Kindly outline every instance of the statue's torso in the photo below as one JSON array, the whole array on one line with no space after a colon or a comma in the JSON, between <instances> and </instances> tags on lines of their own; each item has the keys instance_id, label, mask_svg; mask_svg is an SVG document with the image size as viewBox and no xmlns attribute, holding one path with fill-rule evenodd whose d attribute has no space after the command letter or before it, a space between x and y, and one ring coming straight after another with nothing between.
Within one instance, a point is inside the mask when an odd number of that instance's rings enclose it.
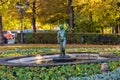
<instances>
[{"instance_id":1,"label":"statue's torso","mask_svg":"<svg viewBox=\"0 0 120 80\"><path fill-rule=\"evenodd\" d=\"M66 34L65 30L61 30L59 31L60 39L66 39Z\"/></svg>"}]
</instances>

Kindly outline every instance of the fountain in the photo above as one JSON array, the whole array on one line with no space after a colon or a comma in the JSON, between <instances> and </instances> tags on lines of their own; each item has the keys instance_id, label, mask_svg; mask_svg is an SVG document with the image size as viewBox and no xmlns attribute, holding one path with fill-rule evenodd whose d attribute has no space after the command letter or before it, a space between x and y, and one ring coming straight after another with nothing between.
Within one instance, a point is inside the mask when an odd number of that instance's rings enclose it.
<instances>
[{"instance_id":1,"label":"fountain","mask_svg":"<svg viewBox=\"0 0 120 80\"><path fill-rule=\"evenodd\" d=\"M68 29L64 29L62 24L60 24L59 27L60 27L60 31L58 31L58 43L60 43L60 52L58 55L57 53L42 55L43 54L39 55L34 55L22 56L6 58L0 59L0 64L3 65L21 66L50 66L65 65L79 64L84 63L91 63L104 62L108 61L117 60L120 58L115 56L110 52L111 53L107 53L109 55L104 55L105 53L101 52L103 53L99 52L101 53L83 52L70 52L66 54L65 52L66 40L66 30ZM109 57L110 54L111 54L113 55ZM68 27L67 23L66 26Z\"/></svg>"},{"instance_id":2,"label":"fountain","mask_svg":"<svg viewBox=\"0 0 120 80\"><path fill-rule=\"evenodd\" d=\"M56 53L44 55L30 55L26 56L10 57L0 59L0 65L5 65L20 66L46 66L44 67L51 66L63 65L67 65L70 64L68 65L77 64L88 63L92 63L103 62L116 60L120 59L119 57L106 57L100 56L100 55L99 53L83 52L70 52L72 53L68 53L66 54L70 57L59 57L59 54L54 54Z\"/></svg>"}]
</instances>

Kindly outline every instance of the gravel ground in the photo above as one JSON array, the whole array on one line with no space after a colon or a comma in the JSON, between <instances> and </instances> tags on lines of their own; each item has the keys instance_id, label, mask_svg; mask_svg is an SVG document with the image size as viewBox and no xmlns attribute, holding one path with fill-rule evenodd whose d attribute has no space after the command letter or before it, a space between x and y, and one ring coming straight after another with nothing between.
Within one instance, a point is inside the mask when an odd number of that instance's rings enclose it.
<instances>
[{"instance_id":1,"label":"gravel ground","mask_svg":"<svg viewBox=\"0 0 120 80\"><path fill-rule=\"evenodd\" d=\"M68 79L71 80L120 80L120 68L117 68L117 69L111 72L106 72L102 74L100 74L92 75L88 77L72 77Z\"/></svg>"}]
</instances>

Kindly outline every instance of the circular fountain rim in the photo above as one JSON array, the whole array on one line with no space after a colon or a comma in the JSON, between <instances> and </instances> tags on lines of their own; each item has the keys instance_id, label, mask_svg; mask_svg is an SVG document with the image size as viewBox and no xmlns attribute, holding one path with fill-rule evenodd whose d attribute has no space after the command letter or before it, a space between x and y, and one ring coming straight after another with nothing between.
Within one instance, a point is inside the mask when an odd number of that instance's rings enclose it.
<instances>
[{"instance_id":1,"label":"circular fountain rim","mask_svg":"<svg viewBox=\"0 0 120 80\"><path fill-rule=\"evenodd\" d=\"M29 57L34 57L37 55L28 55L24 56L19 56L13 57L1 58L0 61L0 65L4 65L17 66L22 66L20 67L25 66L35 66L44 67L42 66L47 67L53 66L64 65L69 65L67 64L71 65L76 64L91 63L97 63L101 62L114 61L120 60L120 57L109 58L96 60L97 59L93 60L90 60L77 62L73 62L63 63L65 62L61 63L49 64L34 64L36 63L30 64L16 63L12 63L8 62L8 61L16 59L24 58ZM83 54L87 53L92 54L97 54L99 53L89 52L71 52L68 54L76 53L74 54L78 53L80 54L83 53L81 54L85 53ZM44 54L41 56L48 55L54 55L59 53L51 53L49 54Z\"/></svg>"}]
</instances>

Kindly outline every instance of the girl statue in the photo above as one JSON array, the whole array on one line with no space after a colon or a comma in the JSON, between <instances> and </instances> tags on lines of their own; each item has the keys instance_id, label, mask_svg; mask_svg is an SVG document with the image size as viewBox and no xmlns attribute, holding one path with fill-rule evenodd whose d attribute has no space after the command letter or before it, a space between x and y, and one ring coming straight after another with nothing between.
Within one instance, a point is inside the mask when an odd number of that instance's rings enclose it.
<instances>
[{"instance_id":1,"label":"girl statue","mask_svg":"<svg viewBox=\"0 0 120 80\"><path fill-rule=\"evenodd\" d=\"M58 38L58 43L60 43L60 50L61 54L60 55L61 57L65 57L65 53L66 41L66 31L67 31L69 26L67 25L69 24L65 24L66 28L67 27L65 30L64 25L64 24L60 24L59 26L60 30L58 31L57 40Z\"/></svg>"}]
</instances>

